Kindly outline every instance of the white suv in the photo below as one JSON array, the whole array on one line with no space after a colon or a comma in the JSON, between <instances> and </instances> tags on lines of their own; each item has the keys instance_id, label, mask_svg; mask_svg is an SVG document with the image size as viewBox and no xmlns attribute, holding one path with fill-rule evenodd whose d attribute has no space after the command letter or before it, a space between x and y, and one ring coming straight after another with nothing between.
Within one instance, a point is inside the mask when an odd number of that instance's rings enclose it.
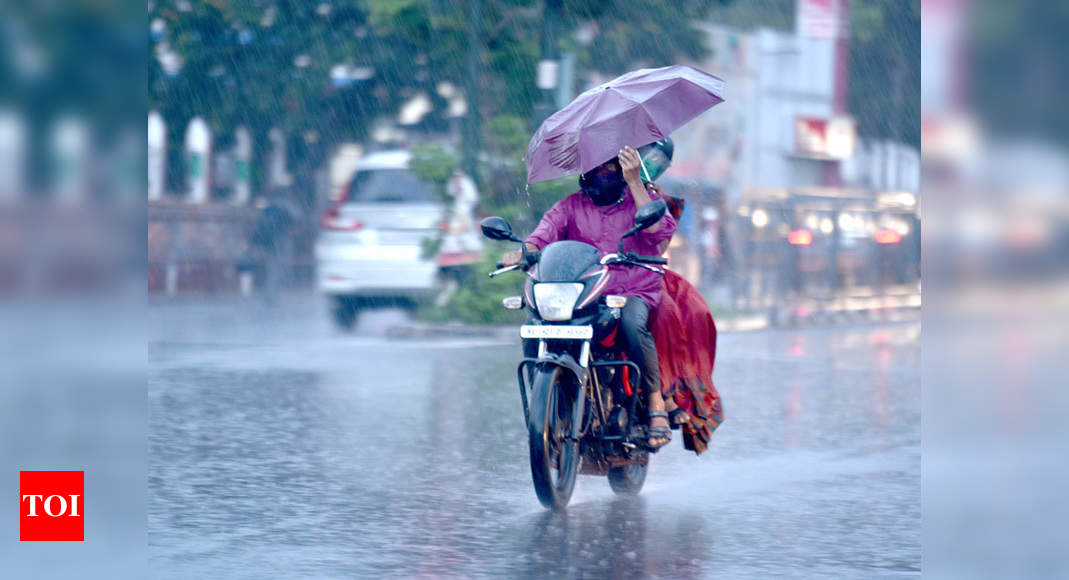
<instances>
[{"instance_id":1,"label":"white suv","mask_svg":"<svg viewBox=\"0 0 1069 580\"><path fill-rule=\"evenodd\" d=\"M353 176L344 193L323 216L316 247L318 289L328 297L335 322L343 328L350 329L362 307L395 306L412 307L420 300L434 295L438 287L438 268L434 255L425 256L427 244L437 237L444 217L445 204L434 192L432 187L407 170L411 155L406 151L387 151L369 155L358 163Z\"/></svg>"}]
</instances>

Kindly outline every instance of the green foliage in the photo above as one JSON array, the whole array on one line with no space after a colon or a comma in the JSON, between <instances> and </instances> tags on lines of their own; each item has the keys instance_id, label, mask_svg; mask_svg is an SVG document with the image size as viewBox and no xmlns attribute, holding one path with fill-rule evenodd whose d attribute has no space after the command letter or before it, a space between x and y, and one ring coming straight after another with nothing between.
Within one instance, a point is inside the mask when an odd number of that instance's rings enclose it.
<instances>
[{"instance_id":1,"label":"green foliage","mask_svg":"<svg viewBox=\"0 0 1069 580\"><path fill-rule=\"evenodd\" d=\"M252 131L259 156L267 146L267 131L276 126L289 135L290 163L301 187L310 187L313 169L323 163L332 147L342 141L363 140L373 119L383 112L397 109L401 94L371 90L379 78L358 82L350 89L337 89L330 85L330 69L340 62L378 69L371 36L357 34L366 27L366 15L352 2L336 4L326 15L317 11L317 3L272 3L241 0L227 3L205 0L160 0L150 4L149 21L161 20L166 26L166 36L156 42L154 49L165 47L179 55L183 64L180 73L172 77L165 74L156 58L150 58L148 70L148 107L159 110L170 124L170 148L180 148L186 124L195 114L204 117L216 132L228 132L242 124Z\"/></svg>"},{"instance_id":2,"label":"green foliage","mask_svg":"<svg viewBox=\"0 0 1069 580\"><path fill-rule=\"evenodd\" d=\"M742 30L751 30L762 27L786 31L794 31L796 3L801 0L762 0L758 2L751 2L745 1L728 3L716 12L715 20L719 23Z\"/></svg>"},{"instance_id":3,"label":"green foliage","mask_svg":"<svg viewBox=\"0 0 1069 580\"><path fill-rule=\"evenodd\" d=\"M502 115L494 118L486 124L486 143L489 161L487 169L484 173L488 175L489 186L485 190L481 204L482 214L502 216L511 223L515 231L521 234L531 231L537 224L543 213L559 200L578 189L575 176L527 185L526 180L526 167L523 156L529 141L531 132L526 121L516 116Z\"/></svg>"},{"instance_id":4,"label":"green foliage","mask_svg":"<svg viewBox=\"0 0 1069 580\"><path fill-rule=\"evenodd\" d=\"M377 28L386 30L392 27L401 28L414 28L413 21L420 22L425 22L428 3L424 0L367 0L366 5L368 10L370 23Z\"/></svg>"},{"instance_id":5,"label":"green foliage","mask_svg":"<svg viewBox=\"0 0 1069 580\"><path fill-rule=\"evenodd\" d=\"M480 119L489 119L480 156L489 167L479 184L487 208L512 208L517 212L549 206L525 190L521 153L535 127L530 124L535 102L544 97L534 82L537 61L542 58L546 3L526 0L482 0L477 4L440 0L336 0L328 3L245 0L158 0L150 3L149 21L161 20L167 29L164 37L150 39L150 53L173 51L184 63L178 75L165 75L157 58L150 58L148 70L148 107L159 110L170 126L169 146L174 180L180 179L182 133L193 115L204 116L217 134L227 134L241 124L252 130L258 159L267 149L267 131L277 126L288 134L289 162L300 187L310 187L315 168L321 166L338 143L365 140L374 122L395 117L402 103L421 93L430 97L431 110L414 130L443 135L457 122L448 115L449 102L437 90L445 84L463 88L469 70L470 34L477 34L478 83L473 95ZM659 65L704 55L703 34L694 26L725 0L698 0L680 3L669 0L563 0L559 14L555 50L570 50L578 56L577 79L584 79L588 71L614 75L645 65ZM371 75L344 88L331 85L330 70L341 64ZM574 34L579 30L595 31L592 44L579 43Z\"/></svg>"},{"instance_id":6,"label":"green foliage","mask_svg":"<svg viewBox=\"0 0 1069 580\"><path fill-rule=\"evenodd\" d=\"M534 222L527 224L520 218L516 219L519 224L526 226L523 231L530 231L536 226L542 215L558 201L578 190L577 176L570 176L532 184L527 188L527 197L524 201L527 209L527 215L521 217L534 217Z\"/></svg>"},{"instance_id":7,"label":"green foliage","mask_svg":"<svg viewBox=\"0 0 1069 580\"><path fill-rule=\"evenodd\" d=\"M409 169L420 178L432 185L434 191L443 200L448 198L447 189L447 183L454 170L459 165L459 159L456 154L437 144L423 144L411 149L412 156L409 163ZM424 239L421 245L421 257L427 259L436 256L442 243L444 232L440 231L432 238Z\"/></svg>"},{"instance_id":8,"label":"green foliage","mask_svg":"<svg viewBox=\"0 0 1069 580\"><path fill-rule=\"evenodd\" d=\"M425 181L434 184L437 192L444 199L446 195L446 185L450 177L459 164L459 159L456 154L439 145L433 144L424 144L412 148L409 169L416 175Z\"/></svg>"},{"instance_id":9,"label":"green foliage","mask_svg":"<svg viewBox=\"0 0 1069 580\"><path fill-rule=\"evenodd\" d=\"M563 21L573 26L590 25L598 32L592 43L584 45L569 40L568 47L576 52L580 64L588 68L615 75L639 68L674 64L681 59L699 60L708 54L704 33L694 25L708 17L714 8L727 4L729 0L692 0L684 3L667 0L620 0L582 1L564 1Z\"/></svg>"},{"instance_id":10,"label":"green foliage","mask_svg":"<svg viewBox=\"0 0 1069 580\"><path fill-rule=\"evenodd\" d=\"M244 124L257 131L278 123L291 132L317 131L325 144L363 138L372 119L381 114L393 114L405 99L424 91L435 101L431 125L445 123L445 104L434 91L441 81L461 86L466 70L470 16L468 3L433 0L345 0L328 3L191 0L159 0L151 4L149 20L162 19L168 31L160 41L183 58L181 74L167 78L155 57L149 61L149 105L182 126L193 114L205 115L216 129ZM590 68L611 73L703 54L700 32L693 26L718 0L702 0L679 5L668 0L572 0L562 3L558 45L577 48ZM489 117L504 114L527 120L539 91L533 85L544 17L542 4L509 0L482 0L479 22L482 70L479 92L480 108ZM373 76L346 90L330 87L329 70L339 62L372 69ZM575 29L592 25L600 32L588 50L571 41Z\"/></svg>"},{"instance_id":11,"label":"green foliage","mask_svg":"<svg viewBox=\"0 0 1069 580\"><path fill-rule=\"evenodd\" d=\"M507 155L511 161L522 163L522 156L529 142L531 132L525 119L512 115L499 115L486 124L486 139L489 143L488 148L492 151Z\"/></svg>"},{"instance_id":12,"label":"green foliage","mask_svg":"<svg viewBox=\"0 0 1069 580\"><path fill-rule=\"evenodd\" d=\"M8 2L3 4L4 22L0 43L0 98L6 114L17 112L27 124L27 162L46 152L42 131L48 123L64 115L75 114L89 125L91 134L106 138L119 128L129 126L132 111L131 100L115 96L135 93L145 81L145 69L133 64L144 53L142 32L117 3L75 2L58 4L43 2Z\"/></svg>"},{"instance_id":13,"label":"green foliage","mask_svg":"<svg viewBox=\"0 0 1069 580\"><path fill-rule=\"evenodd\" d=\"M443 239L443 235L440 231L436 236L423 238L420 245L421 249L420 255L421 259L428 260L435 259L439 252Z\"/></svg>"},{"instance_id":14,"label":"green foliage","mask_svg":"<svg viewBox=\"0 0 1069 580\"><path fill-rule=\"evenodd\" d=\"M983 120L984 127L992 133L1018 137L1031 136L1064 144L1069 142L1069 110L1063 100L1069 86L1069 68L1065 64L1065 23L1069 18L1069 6L1062 2L1045 2L1031 0L1024 2L983 2L969 3L967 28L972 41L968 47L969 65L964 75L962 93L970 99Z\"/></svg>"},{"instance_id":15,"label":"green foliage","mask_svg":"<svg viewBox=\"0 0 1069 580\"><path fill-rule=\"evenodd\" d=\"M422 307L419 313L420 318L433 322L460 322L478 324L521 324L526 318L525 311L504 310L501 300L507 296L522 294L523 275L519 272L509 273L491 279L486 274L496 269L496 263L504 252L514 248L515 244L508 245L493 242L486 250L484 260L480 263L473 265L470 279L459 287L443 307L437 309L432 303Z\"/></svg>"},{"instance_id":16,"label":"green foliage","mask_svg":"<svg viewBox=\"0 0 1069 580\"><path fill-rule=\"evenodd\" d=\"M851 23L849 94L849 108L858 120L859 132L863 137L893 139L920 147L920 0L904 0L893 2L851 2Z\"/></svg>"}]
</instances>

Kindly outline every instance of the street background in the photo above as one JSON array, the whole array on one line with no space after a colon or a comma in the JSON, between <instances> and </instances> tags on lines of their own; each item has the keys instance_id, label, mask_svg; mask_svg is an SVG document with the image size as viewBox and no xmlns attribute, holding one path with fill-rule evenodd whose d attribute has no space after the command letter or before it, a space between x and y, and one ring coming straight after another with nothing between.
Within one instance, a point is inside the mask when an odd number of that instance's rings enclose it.
<instances>
[{"instance_id":1,"label":"street background","mask_svg":"<svg viewBox=\"0 0 1069 580\"><path fill-rule=\"evenodd\" d=\"M155 0L149 6L148 290L149 294L149 537L151 574L162 576L611 577L905 576L920 573L920 247L919 4L806 0L767 2L509 2L503 0L214 4ZM726 420L703 458L686 454L678 442L653 458L649 479L639 498L615 498L603 477L582 477L567 512L549 515L534 501L515 379L517 317L499 308L501 297L517 293L517 279L484 277L507 244L459 242L484 215L504 215L523 236L555 201L576 190L575 176L528 186L521 155L539 123L578 94L629 70L687 63L726 80L726 101L675 132L673 164L658 184L687 204L669 252L671 266L701 290L724 332L714 379L724 398ZM415 273L422 263L436 270L432 283Z\"/></svg>"},{"instance_id":2,"label":"street background","mask_svg":"<svg viewBox=\"0 0 1069 580\"><path fill-rule=\"evenodd\" d=\"M519 233L528 232L551 204L577 189L574 177L526 186L521 156L538 123L582 91L633 69L687 63L726 80L726 101L675 132L674 163L658 184L688 204L670 252L674 268L699 288L721 316L759 316L774 324L791 324L816 313L920 306L920 17L918 4L801 0L749 3L712 0L697 2L508 2L497 0L350 3L328 2L304 6L238 3L224 7L184 0L150 2L149 133L148 293L154 299L243 295L272 290L250 236L263 205L286 199L297 224L281 236L282 287L320 291L350 309L354 301L337 289L348 281L367 295L371 269L358 273L337 265L336 233L359 226L336 215L361 194L351 187L354 169L377 152L407 150L414 156L407 166L451 205L444 181L456 169L471 178L477 200L466 212L507 217ZM469 283L457 296L439 294L421 318L486 323L487 312L469 308L472 302L490 303L495 295ZM443 251L449 237L432 231L426 243ZM384 227L415 227L416 219L403 218ZM381 265L406 278L403 265ZM484 251L498 256L505 248L495 243Z\"/></svg>"},{"instance_id":3,"label":"street background","mask_svg":"<svg viewBox=\"0 0 1069 580\"><path fill-rule=\"evenodd\" d=\"M469 18L476 3L430 0L301 3L305 18L294 21L287 2L20 3L0 7L0 496L14 497L19 469L84 469L89 498L85 544L18 543L15 502L0 504L0 559L8 576L137 578L214 567L254 576L254 568L232 571L262 556L256 529L226 530L199 511L188 525L207 541L181 535L171 514L219 485L193 476L199 488L178 497L160 495L149 519L148 446L165 435L185 446L191 437L154 411L169 387L188 400L192 382L239 383L181 369L203 360L212 345L285 343L287 336L306 338L325 351L441 332L431 311L373 313L349 334L333 331L316 288L313 240L352 166L378 147L368 137L382 135L384 147L436 145L432 159L474 159L482 215L497 212L512 218L520 231L550 201L568 192L486 177L495 157L515 161L549 102L637 66L690 62L728 80L738 92L694 126L697 137L681 138L676 172L693 171L688 154L720 184L727 206L686 212L692 217L733 216L729 244L740 257L740 235L765 223L773 245L783 225L811 231L800 270L764 265L767 276L735 261L735 285L720 276L715 259L700 269L714 279L701 283L724 328L759 328L778 318L787 328L726 336L717 376L729 415L710 452L743 451L736 437L780 426L752 421L757 400L746 393L785 387L721 375L748 344L801 334L835 351L841 324L917 313L803 314L828 310L806 302L846 305L857 298L825 292L835 278L856 262L880 269L873 256L840 259L835 271L820 214L812 228L806 210L859 201L827 196L834 174L804 145L851 133L843 111L856 122L853 160L839 160L844 188L861 187L868 200L922 147L918 216L924 211L922 542L926 577L1064 578L1069 110L1063 96L1069 70L1059 57L1068 20L1064 2L849 2L848 59L840 70L827 37L844 31L827 15L834 2L687 3L707 12L680 15L652 2L482 2L483 18ZM761 551L776 495L750 496L772 472L723 456L686 460L687 469L743 497L728 525L701 524L747 559L727 561L728 549L689 567L782 567L794 551ZM277 184L300 191L306 223L282 254L290 261L278 308L263 305L257 259L245 252L261 207ZM787 527L802 538L808 563L829 555L837 571L852 570L871 547L867 534L847 546L815 545L816 528ZM316 576L372 569L362 558L347 566L323 552L293 550L283 565ZM521 515L502 521L523 533L545 515L517 488L499 513ZM576 507L607 522L613 501L598 483L583 480ZM581 532L662 530L678 520L645 508L645 526L587 526ZM486 295L440 310L446 319L501 311ZM857 286L865 301L915 300L841 275L845 290ZM545 558L497 565L523 541L513 540L485 561L496 569L524 572ZM911 538L884 527L895 543L872 562L913 554ZM450 31L430 54L453 62L421 61L430 23ZM241 368L240 357L257 355L239 347L210 360L215 369ZM226 423L237 437L265 432L255 416ZM695 56L685 20L708 33L706 54ZM149 569L148 522L170 547L151 549L163 572ZM435 143L405 123L423 115L437 125ZM821 502L805 517L837 530L828 520L837 508ZM796 473L836 462L798 464L789 452L777 463ZM470 59L468 35L499 40ZM564 553L562 528L551 528L543 545ZM157 368L146 405L146 344ZM212 409L192 403L177 417L211 417ZM678 511L678 502L649 494L645 504ZM479 115L467 115L469 93L486 95ZM836 109L828 87L844 87L847 106ZM546 6L563 9L557 28L543 17ZM919 66L919 88L895 91ZM246 400L204 398L227 410ZM924 21L902 27L889 11ZM478 535L458 539L458 545L485 547ZM897 451L876 456L889 466L898 466ZM838 86L829 71L845 70L849 82ZM454 569L482 569L468 555ZM868 220L844 220L866 236ZM853 494L836 484L852 516ZM873 496L912 497L903 487ZM806 27L798 27L801 4L809 6ZM719 460L739 477L720 478ZM781 212L785 200L811 205ZM296 346L263 350L311 354ZM773 409L783 409L776 395L762 400ZM183 492L185 483L151 481ZM358 18L356 27L324 17ZM344 91L375 79L372 90ZM542 45L548 29L562 42ZM251 464L232 461L230 476Z\"/></svg>"}]
</instances>

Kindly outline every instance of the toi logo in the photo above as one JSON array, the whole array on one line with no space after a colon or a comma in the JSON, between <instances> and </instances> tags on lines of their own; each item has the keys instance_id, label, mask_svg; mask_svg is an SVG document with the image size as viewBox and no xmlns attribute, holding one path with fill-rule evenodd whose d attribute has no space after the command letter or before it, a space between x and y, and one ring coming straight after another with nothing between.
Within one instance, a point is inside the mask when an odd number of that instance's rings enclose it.
<instances>
[{"instance_id":1,"label":"toi logo","mask_svg":"<svg viewBox=\"0 0 1069 580\"><path fill-rule=\"evenodd\" d=\"M20 541L84 541L84 471L20 471Z\"/></svg>"}]
</instances>

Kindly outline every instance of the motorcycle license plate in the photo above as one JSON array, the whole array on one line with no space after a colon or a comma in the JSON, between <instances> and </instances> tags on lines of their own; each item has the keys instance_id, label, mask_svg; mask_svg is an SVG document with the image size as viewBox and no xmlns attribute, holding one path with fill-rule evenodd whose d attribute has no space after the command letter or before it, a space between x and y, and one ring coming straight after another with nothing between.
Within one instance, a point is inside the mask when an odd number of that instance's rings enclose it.
<instances>
[{"instance_id":1,"label":"motorcycle license plate","mask_svg":"<svg viewBox=\"0 0 1069 580\"><path fill-rule=\"evenodd\" d=\"M520 331L521 338L534 339L569 339L584 340L593 338L593 329L591 325L581 326L554 326L522 325Z\"/></svg>"}]
</instances>

